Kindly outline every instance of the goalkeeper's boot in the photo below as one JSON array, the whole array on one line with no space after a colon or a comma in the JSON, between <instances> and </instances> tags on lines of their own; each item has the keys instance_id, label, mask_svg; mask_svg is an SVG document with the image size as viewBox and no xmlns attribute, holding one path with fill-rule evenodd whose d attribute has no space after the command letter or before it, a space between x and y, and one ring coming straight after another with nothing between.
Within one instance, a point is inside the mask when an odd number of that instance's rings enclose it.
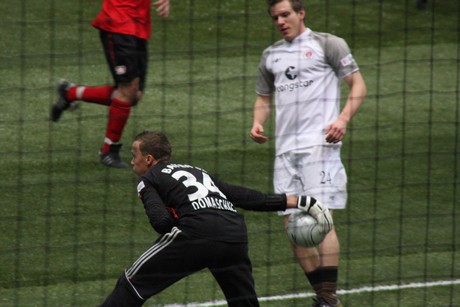
<instances>
[{"instance_id":1,"label":"goalkeeper's boot","mask_svg":"<svg viewBox=\"0 0 460 307\"><path fill-rule=\"evenodd\" d=\"M327 302L321 297L314 297L313 300L313 304L310 306L315 307L342 307L342 305L340 301L336 301L338 302L335 304L330 304Z\"/></svg>"},{"instance_id":2,"label":"goalkeeper's boot","mask_svg":"<svg viewBox=\"0 0 460 307\"><path fill-rule=\"evenodd\" d=\"M107 167L122 168L127 168L128 164L123 161L122 160L119 154L120 149L122 145L123 144L111 144L110 147L109 151L106 153L100 153L100 162L104 165L109 166Z\"/></svg>"},{"instance_id":3,"label":"goalkeeper's boot","mask_svg":"<svg viewBox=\"0 0 460 307\"><path fill-rule=\"evenodd\" d=\"M55 122L59 120L61 116L63 111L68 110L74 110L78 108L78 101L71 101L67 100L66 95L67 92L70 88L75 86L74 84L64 79L58 80L57 88L58 98L56 103L52 106L50 114L50 119Z\"/></svg>"}]
</instances>

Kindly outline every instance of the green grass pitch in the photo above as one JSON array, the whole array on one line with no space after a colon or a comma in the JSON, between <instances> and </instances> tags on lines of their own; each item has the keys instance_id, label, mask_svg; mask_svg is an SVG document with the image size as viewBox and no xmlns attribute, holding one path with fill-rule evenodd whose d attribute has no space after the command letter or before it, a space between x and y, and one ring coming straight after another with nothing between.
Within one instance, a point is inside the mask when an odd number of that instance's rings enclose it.
<instances>
[{"instance_id":1,"label":"green grass pitch","mask_svg":"<svg viewBox=\"0 0 460 307\"><path fill-rule=\"evenodd\" d=\"M416 11L415 1L333 1L307 0L307 25L316 31L331 32L345 38L351 47L368 87L368 97L348 130L342 153L349 177L349 208L334 214L342 249L339 278L342 302L347 306L446 306L460 304L459 283L441 284L437 282L457 281L460 274L459 236L460 170L460 5L458 1L430 1L426 11ZM55 98L55 82L63 76L76 83L102 84L111 82L101 50L97 32L88 24L99 10L101 0L26 1L5 0L0 3L0 156L0 234L0 306L93 306L99 304L111 290L118 275L157 238L148 223L135 191L136 177L130 170L107 169L98 163L98 153L105 129L107 108L86 104L74 113L66 112L59 123L48 122L49 109ZM133 111L124 134L122 156L130 160L129 148L133 136L144 129L164 130L173 142L175 161L199 165L224 180L268 192L272 191L273 142L263 145L254 144L248 136L252 121L255 73L261 51L279 37L266 13L265 1L242 0L230 1L171 1L171 16L165 23L154 17L147 88L142 102ZM274 214L244 212L250 234L250 249L257 289L263 306L304 306L311 290L291 254L281 219ZM204 271L183 280L149 301L147 306L219 301L223 296L210 274ZM273 135L273 121L267 127L267 135Z\"/></svg>"}]
</instances>

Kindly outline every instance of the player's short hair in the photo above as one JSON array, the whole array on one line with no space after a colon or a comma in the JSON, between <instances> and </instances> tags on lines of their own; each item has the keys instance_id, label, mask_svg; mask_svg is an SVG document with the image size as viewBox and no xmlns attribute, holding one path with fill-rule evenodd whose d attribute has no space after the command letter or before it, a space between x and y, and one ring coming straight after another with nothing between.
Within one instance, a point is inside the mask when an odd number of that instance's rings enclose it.
<instances>
[{"instance_id":1,"label":"player's short hair","mask_svg":"<svg viewBox=\"0 0 460 307\"><path fill-rule=\"evenodd\" d=\"M300 12L303 9L305 9L303 4L302 0L287 0L290 2L293 9L296 13ZM271 8L278 3L285 1L286 0L267 0L268 8L268 13L271 17Z\"/></svg>"},{"instance_id":2,"label":"player's short hair","mask_svg":"<svg viewBox=\"0 0 460 307\"><path fill-rule=\"evenodd\" d=\"M172 152L172 147L168 139L165 134L161 132L151 131L146 130L140 133L135 137L134 141L140 141L139 147L143 155L151 154L156 160L166 162L170 161Z\"/></svg>"}]
</instances>

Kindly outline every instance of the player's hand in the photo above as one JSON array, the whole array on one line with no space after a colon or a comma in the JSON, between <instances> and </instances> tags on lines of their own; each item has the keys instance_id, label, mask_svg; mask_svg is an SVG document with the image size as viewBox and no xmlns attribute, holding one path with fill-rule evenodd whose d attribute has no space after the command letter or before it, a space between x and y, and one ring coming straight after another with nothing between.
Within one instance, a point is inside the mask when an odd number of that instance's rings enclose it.
<instances>
[{"instance_id":1,"label":"player's hand","mask_svg":"<svg viewBox=\"0 0 460 307\"><path fill-rule=\"evenodd\" d=\"M324 232L328 233L333 227L333 220L331 215L327 207L314 198L309 196L298 196L297 207L301 210L306 212L317 220L318 224L322 225Z\"/></svg>"},{"instance_id":2,"label":"player's hand","mask_svg":"<svg viewBox=\"0 0 460 307\"><path fill-rule=\"evenodd\" d=\"M346 132L347 122L344 121L339 118L333 123L328 126L327 127L325 132L326 136L326 141L329 143L336 143L343 140L344 137Z\"/></svg>"},{"instance_id":3,"label":"player's hand","mask_svg":"<svg viewBox=\"0 0 460 307\"><path fill-rule=\"evenodd\" d=\"M170 5L169 0L158 0L152 3L152 5L157 8L156 9L157 15L161 17L162 18L166 18L169 16L170 10Z\"/></svg>"},{"instance_id":4,"label":"player's hand","mask_svg":"<svg viewBox=\"0 0 460 307\"><path fill-rule=\"evenodd\" d=\"M262 125L255 124L251 130L250 132L250 136L253 140L254 141L261 144L267 142L268 140L268 138L262 134L265 132Z\"/></svg>"}]
</instances>

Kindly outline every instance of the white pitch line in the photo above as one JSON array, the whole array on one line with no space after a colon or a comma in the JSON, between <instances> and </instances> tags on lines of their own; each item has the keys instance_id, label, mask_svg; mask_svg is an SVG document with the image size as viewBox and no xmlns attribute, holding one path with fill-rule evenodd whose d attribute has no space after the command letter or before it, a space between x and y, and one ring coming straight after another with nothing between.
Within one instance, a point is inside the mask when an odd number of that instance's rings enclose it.
<instances>
[{"instance_id":1,"label":"white pitch line","mask_svg":"<svg viewBox=\"0 0 460 307\"><path fill-rule=\"evenodd\" d=\"M445 281L421 282L398 285L386 285L370 287L369 286L347 290L338 290L337 293L340 294L350 294L368 292L390 291L394 290L431 287L456 285L460 284L460 279L449 281ZM303 298L312 297L316 295L311 292L306 292L304 293L300 293L276 296L260 297L258 301L277 301L295 298ZM168 304L163 307L203 307L222 306L226 306L227 302L224 300L217 300L219 301L214 301L198 303L180 304Z\"/></svg>"}]
</instances>

